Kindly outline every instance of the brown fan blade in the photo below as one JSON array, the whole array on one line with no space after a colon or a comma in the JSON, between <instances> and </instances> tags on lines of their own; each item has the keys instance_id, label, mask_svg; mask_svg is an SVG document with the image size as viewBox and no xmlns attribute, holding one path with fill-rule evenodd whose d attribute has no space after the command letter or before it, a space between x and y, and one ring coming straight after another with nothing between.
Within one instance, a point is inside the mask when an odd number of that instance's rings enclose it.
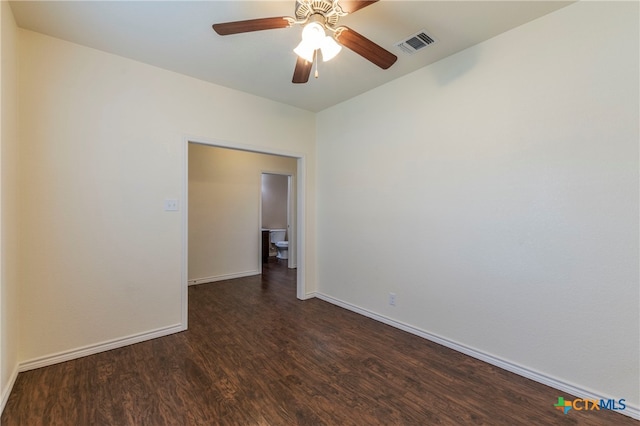
<instances>
[{"instance_id":1,"label":"brown fan blade","mask_svg":"<svg viewBox=\"0 0 640 426\"><path fill-rule=\"evenodd\" d=\"M289 19L285 17L274 17L270 18L264 18L231 22L221 23L212 25L213 29L220 35L226 35L249 32L273 29L286 28L291 25Z\"/></svg>"},{"instance_id":2,"label":"brown fan blade","mask_svg":"<svg viewBox=\"0 0 640 426\"><path fill-rule=\"evenodd\" d=\"M298 56L297 59L292 81L294 83L304 83L308 82L312 67L313 63L306 60Z\"/></svg>"},{"instance_id":3,"label":"brown fan blade","mask_svg":"<svg viewBox=\"0 0 640 426\"><path fill-rule=\"evenodd\" d=\"M396 62L397 58L395 55L353 30L347 27L340 27L336 33L336 39L343 45L373 63L384 69L388 68Z\"/></svg>"},{"instance_id":4,"label":"brown fan blade","mask_svg":"<svg viewBox=\"0 0 640 426\"><path fill-rule=\"evenodd\" d=\"M340 6L343 11L349 13L353 13L378 1L378 0L347 0L343 1L338 1Z\"/></svg>"}]
</instances>

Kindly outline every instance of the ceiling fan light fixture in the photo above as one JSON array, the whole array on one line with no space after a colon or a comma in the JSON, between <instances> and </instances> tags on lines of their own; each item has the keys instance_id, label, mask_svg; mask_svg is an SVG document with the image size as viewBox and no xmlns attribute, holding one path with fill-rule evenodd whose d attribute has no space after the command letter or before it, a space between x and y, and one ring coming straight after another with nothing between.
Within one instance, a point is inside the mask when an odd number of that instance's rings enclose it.
<instances>
[{"instance_id":1,"label":"ceiling fan light fixture","mask_svg":"<svg viewBox=\"0 0 640 426\"><path fill-rule=\"evenodd\" d=\"M317 22L314 21L307 24L304 28L302 32L302 40L307 42L313 45L315 49L320 48L321 45L326 35L323 26Z\"/></svg>"},{"instance_id":2,"label":"ceiling fan light fixture","mask_svg":"<svg viewBox=\"0 0 640 426\"><path fill-rule=\"evenodd\" d=\"M309 62L313 62L314 53L316 49L311 43L302 40L298 45L293 51L300 57L304 59Z\"/></svg>"},{"instance_id":3,"label":"ceiling fan light fixture","mask_svg":"<svg viewBox=\"0 0 640 426\"><path fill-rule=\"evenodd\" d=\"M336 56L341 51L342 47L335 41L333 37L326 35L324 28L320 23L314 21L308 24L303 28L302 35L302 40L294 50L297 55L309 62L313 62L314 58L314 54L316 50L321 49L323 61L328 61Z\"/></svg>"},{"instance_id":4,"label":"ceiling fan light fixture","mask_svg":"<svg viewBox=\"0 0 640 426\"><path fill-rule=\"evenodd\" d=\"M313 62L315 51L320 48L325 44L326 35L323 26L316 21L308 23L303 29L302 34L302 40L294 50L297 55L309 62Z\"/></svg>"},{"instance_id":5,"label":"ceiling fan light fixture","mask_svg":"<svg viewBox=\"0 0 640 426\"><path fill-rule=\"evenodd\" d=\"M320 48L322 53L323 61L325 62L330 60L336 56L343 48L330 36L326 36L322 42L322 44Z\"/></svg>"}]
</instances>

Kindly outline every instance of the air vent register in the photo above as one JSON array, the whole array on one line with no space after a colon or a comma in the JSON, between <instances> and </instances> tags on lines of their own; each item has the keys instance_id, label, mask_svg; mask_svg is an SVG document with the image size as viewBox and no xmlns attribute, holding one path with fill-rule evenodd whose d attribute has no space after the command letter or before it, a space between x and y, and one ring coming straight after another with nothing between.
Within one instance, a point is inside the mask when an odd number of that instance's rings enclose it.
<instances>
[{"instance_id":1,"label":"air vent register","mask_svg":"<svg viewBox=\"0 0 640 426\"><path fill-rule=\"evenodd\" d=\"M412 54L417 52L434 43L435 43L435 39L428 35L425 30L424 30L412 35L401 41L396 43L395 46L405 53Z\"/></svg>"}]
</instances>

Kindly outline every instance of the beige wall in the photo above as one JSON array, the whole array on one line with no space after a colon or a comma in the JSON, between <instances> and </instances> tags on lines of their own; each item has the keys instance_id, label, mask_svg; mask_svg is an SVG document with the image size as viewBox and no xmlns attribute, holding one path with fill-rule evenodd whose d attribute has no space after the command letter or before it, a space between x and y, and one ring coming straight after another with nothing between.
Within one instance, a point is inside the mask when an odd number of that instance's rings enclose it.
<instances>
[{"instance_id":1,"label":"beige wall","mask_svg":"<svg viewBox=\"0 0 640 426\"><path fill-rule=\"evenodd\" d=\"M295 158L254 153L196 144L189 144L189 216L188 275L190 283L202 283L235 277L259 274L261 272L260 245L261 238L260 229L261 173L267 171L296 175L297 162Z\"/></svg>"},{"instance_id":2,"label":"beige wall","mask_svg":"<svg viewBox=\"0 0 640 426\"><path fill-rule=\"evenodd\" d=\"M314 114L301 110L36 33L19 30L19 134L25 155L21 160L22 256L20 320L20 360L30 368L65 354L78 355L96 345L102 348L184 328L182 279L186 279L187 264L182 264L184 213L163 211L165 198L186 198L186 171L187 139L223 140L230 145L252 146L258 149L296 153L303 161L307 174L305 207L307 284L313 291L315 266L314 139L308 130L314 128ZM244 125L249 116L253 125Z\"/></svg>"},{"instance_id":3,"label":"beige wall","mask_svg":"<svg viewBox=\"0 0 640 426\"><path fill-rule=\"evenodd\" d=\"M353 308L445 339L525 374L537 374L536 379L604 397L624 398L637 409L639 401L639 252L638 241L639 42L638 2L579 2L317 114L319 292ZM396 307L388 305L389 292L396 292Z\"/></svg>"},{"instance_id":4,"label":"beige wall","mask_svg":"<svg viewBox=\"0 0 640 426\"><path fill-rule=\"evenodd\" d=\"M9 391L16 377L18 369L18 278L18 251L17 253L19 216L18 207L18 185L17 181L18 167L17 98L17 28L7 1L2 0L0 4L0 55L1 59L0 76L0 91L1 95L0 110L0 334L0 413L6 402Z\"/></svg>"}]
</instances>

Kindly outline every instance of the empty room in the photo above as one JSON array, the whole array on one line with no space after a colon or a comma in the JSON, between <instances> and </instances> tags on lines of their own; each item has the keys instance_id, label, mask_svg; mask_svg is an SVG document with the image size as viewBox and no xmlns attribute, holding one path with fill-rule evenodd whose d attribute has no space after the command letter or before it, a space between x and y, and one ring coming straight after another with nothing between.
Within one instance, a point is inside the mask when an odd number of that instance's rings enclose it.
<instances>
[{"instance_id":1,"label":"empty room","mask_svg":"<svg viewBox=\"0 0 640 426\"><path fill-rule=\"evenodd\" d=\"M637 424L640 417L640 83L640 9L638 1L349 1L345 0L223 1L1 1L0 7L0 407L2 425L311 424ZM286 176L287 218L271 223L262 217L261 175Z\"/></svg>"}]
</instances>

